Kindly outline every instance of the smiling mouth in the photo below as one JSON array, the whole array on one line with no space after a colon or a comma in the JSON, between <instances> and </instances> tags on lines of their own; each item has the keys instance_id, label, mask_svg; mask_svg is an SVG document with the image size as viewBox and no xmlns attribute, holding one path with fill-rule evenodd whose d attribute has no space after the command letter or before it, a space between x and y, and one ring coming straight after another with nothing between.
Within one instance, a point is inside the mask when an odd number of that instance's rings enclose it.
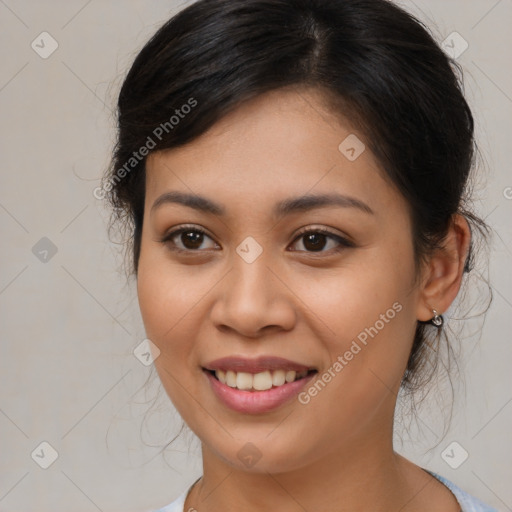
<instances>
[{"instance_id":1,"label":"smiling mouth","mask_svg":"<svg viewBox=\"0 0 512 512\"><path fill-rule=\"evenodd\" d=\"M254 392L267 390L280 387L285 385L305 378L317 372L315 369L298 372L293 370L269 370L257 373L254 373L217 370L209 370L204 368L203 370L211 374L215 379L232 388L244 391Z\"/></svg>"}]
</instances>

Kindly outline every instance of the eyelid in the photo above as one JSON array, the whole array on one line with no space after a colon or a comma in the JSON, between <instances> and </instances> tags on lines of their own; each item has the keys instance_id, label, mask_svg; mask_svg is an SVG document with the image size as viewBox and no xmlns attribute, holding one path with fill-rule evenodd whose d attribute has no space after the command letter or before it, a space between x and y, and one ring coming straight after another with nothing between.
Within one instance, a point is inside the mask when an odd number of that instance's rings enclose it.
<instances>
[{"instance_id":1,"label":"eyelid","mask_svg":"<svg viewBox=\"0 0 512 512\"><path fill-rule=\"evenodd\" d=\"M303 235L311 232L316 233L321 233L332 237L342 241L348 244L355 245L352 241L349 236L340 233L330 229L322 226L309 225L299 229L295 236L294 241L299 237Z\"/></svg>"},{"instance_id":2,"label":"eyelid","mask_svg":"<svg viewBox=\"0 0 512 512\"><path fill-rule=\"evenodd\" d=\"M293 240L292 245L303 236L310 233L319 233L325 235L329 238L334 239L338 243L337 247L327 251L291 251L294 252L298 252L306 254L310 256L335 254L348 248L353 248L357 245L348 237L335 232L327 228L320 226L308 225L297 232Z\"/></svg>"},{"instance_id":3,"label":"eyelid","mask_svg":"<svg viewBox=\"0 0 512 512\"><path fill-rule=\"evenodd\" d=\"M206 229L199 225L195 224L184 224L175 226L167 230L166 231L161 240L168 239L184 231L188 230L193 231L197 231L202 233L213 239L213 238Z\"/></svg>"},{"instance_id":4,"label":"eyelid","mask_svg":"<svg viewBox=\"0 0 512 512\"><path fill-rule=\"evenodd\" d=\"M193 224L184 224L172 228L166 231L166 232L158 241L166 245L168 245L171 241L171 239L179 235L183 232L189 231L193 231L201 233L209 238L217 245L219 245L209 233L206 229L200 226ZM171 249L177 252L198 253L205 252L205 250L200 250L182 249L173 245L175 246Z\"/></svg>"}]
</instances>

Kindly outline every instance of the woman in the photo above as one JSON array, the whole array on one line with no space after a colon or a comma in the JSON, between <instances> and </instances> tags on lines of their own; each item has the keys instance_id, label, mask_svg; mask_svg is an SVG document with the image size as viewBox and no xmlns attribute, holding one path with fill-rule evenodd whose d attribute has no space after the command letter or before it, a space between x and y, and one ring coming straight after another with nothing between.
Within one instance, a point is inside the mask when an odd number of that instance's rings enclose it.
<instances>
[{"instance_id":1,"label":"woman","mask_svg":"<svg viewBox=\"0 0 512 512\"><path fill-rule=\"evenodd\" d=\"M105 188L119 218L133 231L132 255L142 316L162 385L186 423L201 440L204 475L163 511L279 510L338 511L487 511L492 510L442 477L418 467L393 451L393 422L398 390L417 388L430 378L429 365L444 333L443 314L451 306L471 265L472 234L486 226L465 207L467 185L474 158L473 119L451 62L417 20L385 0L200 0L180 12L160 29L138 55L120 91L118 145Z\"/></svg>"}]
</instances>

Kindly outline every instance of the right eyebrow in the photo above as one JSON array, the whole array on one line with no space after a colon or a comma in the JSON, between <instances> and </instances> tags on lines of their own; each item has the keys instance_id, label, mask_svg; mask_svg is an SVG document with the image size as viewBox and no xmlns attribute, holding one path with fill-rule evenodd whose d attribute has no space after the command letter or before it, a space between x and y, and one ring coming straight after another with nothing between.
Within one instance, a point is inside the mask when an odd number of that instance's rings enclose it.
<instances>
[{"instance_id":1,"label":"right eyebrow","mask_svg":"<svg viewBox=\"0 0 512 512\"><path fill-rule=\"evenodd\" d=\"M163 205L171 203L180 204L200 211L218 216L225 216L225 208L222 206L205 197L195 194L190 194L177 191L171 191L163 194L156 199L151 208L151 212L152 212Z\"/></svg>"}]
</instances>

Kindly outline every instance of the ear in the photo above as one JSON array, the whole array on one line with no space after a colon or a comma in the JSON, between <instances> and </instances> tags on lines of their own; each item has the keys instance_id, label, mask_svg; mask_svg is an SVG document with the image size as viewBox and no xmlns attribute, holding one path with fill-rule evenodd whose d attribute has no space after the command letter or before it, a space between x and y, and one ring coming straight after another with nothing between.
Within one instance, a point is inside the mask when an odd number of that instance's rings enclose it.
<instances>
[{"instance_id":1,"label":"ear","mask_svg":"<svg viewBox=\"0 0 512 512\"><path fill-rule=\"evenodd\" d=\"M417 310L417 319L421 321L429 321L433 316L432 308L440 314L444 313L450 306L459 291L465 264L470 245L471 233L467 220L461 215L455 214L452 219L449 229L440 249L436 250L425 267L419 298Z\"/></svg>"}]
</instances>

